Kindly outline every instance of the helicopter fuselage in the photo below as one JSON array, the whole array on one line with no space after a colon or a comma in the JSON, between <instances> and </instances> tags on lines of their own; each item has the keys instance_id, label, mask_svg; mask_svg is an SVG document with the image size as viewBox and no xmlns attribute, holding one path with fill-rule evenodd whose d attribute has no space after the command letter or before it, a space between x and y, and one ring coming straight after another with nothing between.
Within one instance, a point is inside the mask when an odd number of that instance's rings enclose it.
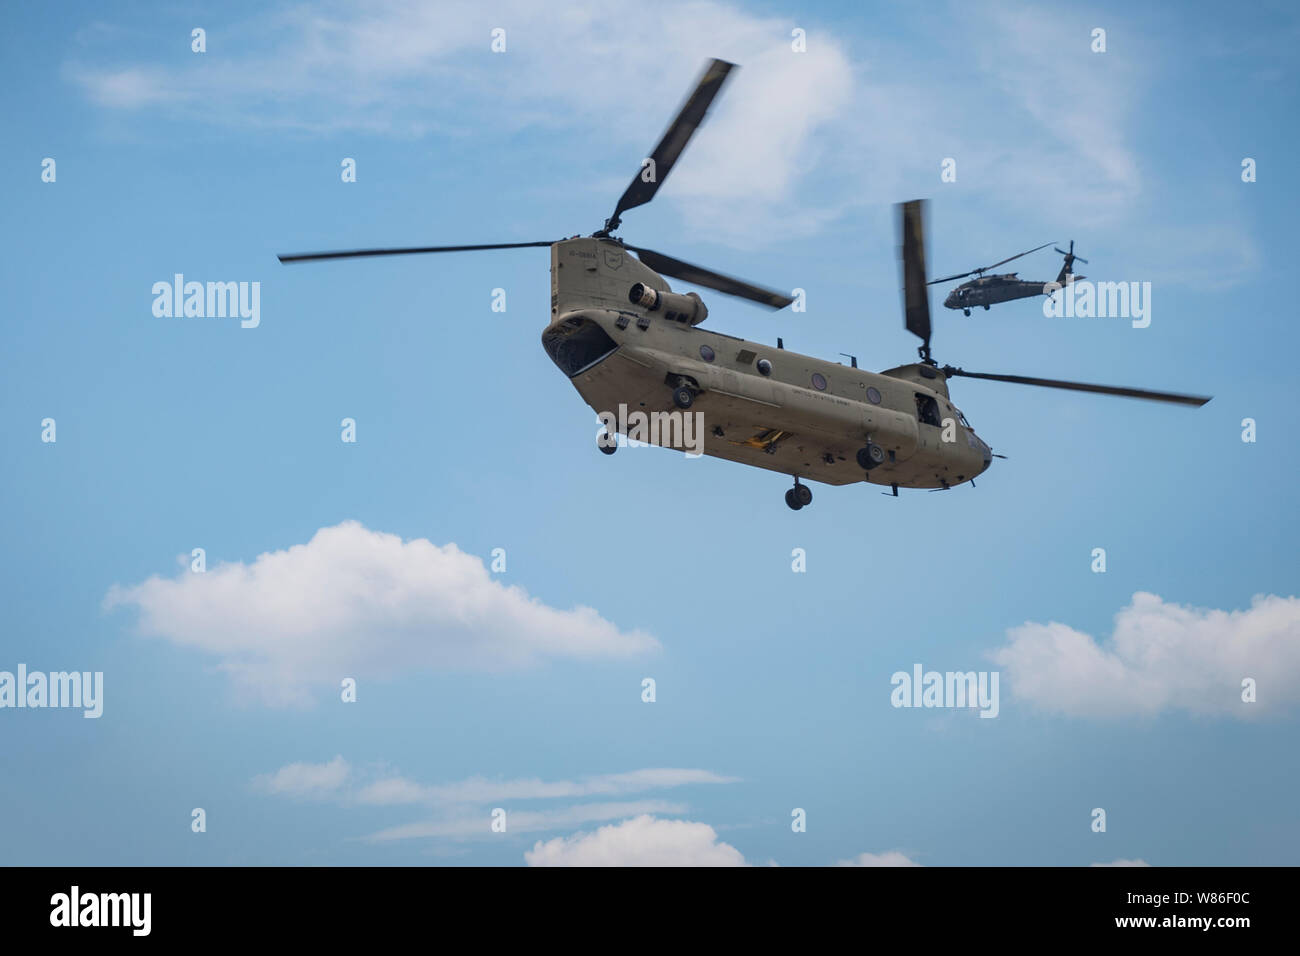
<instances>
[{"instance_id":1,"label":"helicopter fuselage","mask_svg":"<svg viewBox=\"0 0 1300 956\"><path fill-rule=\"evenodd\" d=\"M946 308L968 310L981 306L987 309L991 305L1013 300L1050 294L1061 286L1053 282L1035 281L1019 279L1016 273L985 276L965 282L950 291L943 304ZM1067 275L1065 284L1079 280L1082 276Z\"/></svg>"},{"instance_id":2,"label":"helicopter fuselage","mask_svg":"<svg viewBox=\"0 0 1300 956\"><path fill-rule=\"evenodd\" d=\"M547 353L601 418L625 423L619 408L647 413L695 415L704 454L833 485L863 482L912 488L945 488L970 480L988 468L992 454L950 400L946 379L940 369L917 363L875 373L697 327L689 318L648 310L629 301L629 290L638 283L662 292L671 292L664 280L611 239L575 238L552 245L552 319L542 336ZM857 453L871 443L883 450L883 460L866 470ZM687 409L674 404L674 390L688 387L695 397ZM653 442L680 448L671 439Z\"/></svg>"}]
</instances>

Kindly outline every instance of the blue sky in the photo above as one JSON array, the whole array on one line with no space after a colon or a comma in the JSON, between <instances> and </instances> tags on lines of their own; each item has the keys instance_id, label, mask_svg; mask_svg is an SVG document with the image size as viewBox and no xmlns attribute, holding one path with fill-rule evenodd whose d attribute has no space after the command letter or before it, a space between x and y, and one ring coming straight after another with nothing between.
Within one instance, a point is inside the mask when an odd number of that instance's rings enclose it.
<instances>
[{"instance_id":1,"label":"blue sky","mask_svg":"<svg viewBox=\"0 0 1300 956\"><path fill-rule=\"evenodd\" d=\"M6 9L0 43L8 333L0 382L3 595L0 669L103 671L105 712L0 709L0 862L27 864L463 864L675 860L793 865L909 860L923 865L1297 864L1298 607L1293 304L1297 14L1288 4L1188 7L1175 18L1121 4L1042 6L676 3L647 8L579 1L555 16L522 4L133 5ZM970 316L936 309L935 357L967 368L1213 394L1201 410L964 380L952 395L999 454L977 487L883 498L875 486L818 487L812 508L789 512L781 476L653 448L598 454L595 417L540 349L549 292L545 249L280 267L275 254L332 247L546 240L597 229L709 55L742 65L654 203L624 216L624 238L779 288L807 290L808 311L771 313L703 289L713 329L880 369L911 360L916 342L902 329L892 203L929 197L931 273L958 272L1046 241L1075 241L1091 278L1152 283L1152 321L1044 318L1037 299ZM1000 715L891 707L890 675L918 663L938 671L999 670ZM193 280L261 282L261 320L155 318L151 286L180 273ZM1054 278L1060 259L1045 251L1016 263L1025 278ZM1242 678L1258 680L1256 703L1236 699ZM357 702L340 701L342 676L358 679ZM357 183L340 182L342 158L357 160ZM356 419L357 442L340 441L341 419ZM506 29L506 52L489 51L494 27ZM208 572L187 570L201 546Z\"/></svg>"}]
</instances>

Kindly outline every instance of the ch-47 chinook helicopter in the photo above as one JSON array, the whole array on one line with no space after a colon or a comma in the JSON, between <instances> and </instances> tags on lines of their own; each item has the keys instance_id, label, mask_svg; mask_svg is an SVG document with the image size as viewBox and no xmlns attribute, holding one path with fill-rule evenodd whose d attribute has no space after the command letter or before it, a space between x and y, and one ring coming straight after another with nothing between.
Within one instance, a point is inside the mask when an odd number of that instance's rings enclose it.
<instances>
[{"instance_id":1,"label":"ch-47 chinook helicopter","mask_svg":"<svg viewBox=\"0 0 1300 956\"><path fill-rule=\"evenodd\" d=\"M940 284L973 275L977 277L964 283L950 291L944 302L945 308L961 309L966 316L970 316L972 308L981 306L987 311L992 304L1042 295L1049 295L1071 283L1082 280L1085 276L1072 274L1074 261L1087 263L1087 259L1074 255L1074 240L1070 240L1069 252L1058 247L1054 250L1064 256L1064 263L1054 283L1019 279L1016 273L997 275L983 275L988 271L1048 246L1050 242L984 267L980 267L967 272L929 281L927 285Z\"/></svg>"},{"instance_id":2,"label":"ch-47 chinook helicopter","mask_svg":"<svg viewBox=\"0 0 1300 956\"><path fill-rule=\"evenodd\" d=\"M708 312L698 293L673 293L663 275L780 309L794 301L790 297L623 241L612 235L626 211L649 202L656 194L733 68L728 62L713 60L602 228L590 236L548 241L478 245L368 249L280 256L282 262L546 246L551 250L551 316L541 338L546 353L603 421L620 407L682 419L687 408L703 418L702 453L786 474L795 480L784 500L795 511L812 502L806 479L839 486L864 481L892 488L946 489L982 474L995 455L949 398L948 379L959 376L1199 405L1208 398L1036 378L970 372L938 364L930 356L931 323L925 278L923 212L919 200L901 206L905 327L922 339L920 361L875 373L808 356L698 327ZM681 448L682 427L663 435L653 444ZM613 453L618 446L608 431L597 440L602 452Z\"/></svg>"}]
</instances>

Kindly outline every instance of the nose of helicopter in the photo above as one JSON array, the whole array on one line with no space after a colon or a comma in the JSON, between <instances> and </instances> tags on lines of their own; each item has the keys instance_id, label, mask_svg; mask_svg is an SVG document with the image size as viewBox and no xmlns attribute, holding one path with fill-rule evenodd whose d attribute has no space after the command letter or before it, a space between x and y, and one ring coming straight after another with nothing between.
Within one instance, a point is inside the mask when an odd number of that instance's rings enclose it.
<instances>
[{"instance_id":1,"label":"nose of helicopter","mask_svg":"<svg viewBox=\"0 0 1300 956\"><path fill-rule=\"evenodd\" d=\"M957 308L957 294L955 290L948 293L944 301L944 306L948 308Z\"/></svg>"}]
</instances>

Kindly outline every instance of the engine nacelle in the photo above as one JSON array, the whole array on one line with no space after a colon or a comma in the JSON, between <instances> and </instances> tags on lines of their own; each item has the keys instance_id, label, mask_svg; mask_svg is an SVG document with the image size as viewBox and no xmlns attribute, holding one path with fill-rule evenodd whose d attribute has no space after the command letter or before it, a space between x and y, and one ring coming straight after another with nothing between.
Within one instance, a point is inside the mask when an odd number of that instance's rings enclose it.
<instances>
[{"instance_id":1,"label":"engine nacelle","mask_svg":"<svg viewBox=\"0 0 1300 956\"><path fill-rule=\"evenodd\" d=\"M634 305L640 306L650 312L662 312L664 319L681 322L694 326L706 319L708 313L707 308L698 294L694 293L682 294L658 291L642 283L636 283L629 291L628 299Z\"/></svg>"}]
</instances>

